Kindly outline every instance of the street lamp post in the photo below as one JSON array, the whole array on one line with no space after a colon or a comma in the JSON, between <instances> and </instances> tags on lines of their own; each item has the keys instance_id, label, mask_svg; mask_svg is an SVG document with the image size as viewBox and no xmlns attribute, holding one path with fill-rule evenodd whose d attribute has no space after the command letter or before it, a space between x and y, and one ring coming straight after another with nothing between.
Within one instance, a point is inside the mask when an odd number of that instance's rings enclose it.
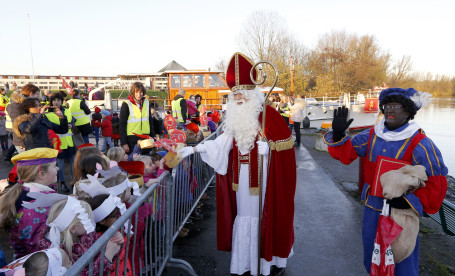
<instances>
[{"instance_id":1,"label":"street lamp post","mask_svg":"<svg viewBox=\"0 0 455 276\"><path fill-rule=\"evenodd\" d=\"M35 80L34 66L33 57L32 44L31 37L30 22L30 18L28 13L27 15L28 21L29 37L30 48L31 56L32 72L33 76L32 74L33 80Z\"/></svg>"}]
</instances>

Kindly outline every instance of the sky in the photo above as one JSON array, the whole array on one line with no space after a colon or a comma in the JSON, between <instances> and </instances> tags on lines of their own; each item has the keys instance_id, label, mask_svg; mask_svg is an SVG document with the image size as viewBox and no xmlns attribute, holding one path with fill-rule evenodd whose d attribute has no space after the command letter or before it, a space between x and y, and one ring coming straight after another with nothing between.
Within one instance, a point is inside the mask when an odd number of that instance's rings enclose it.
<instances>
[{"instance_id":1,"label":"sky","mask_svg":"<svg viewBox=\"0 0 455 276\"><path fill-rule=\"evenodd\" d=\"M382 49L389 52L395 60L404 55L411 55L415 71L455 76L455 38L453 34L455 23L455 0L414 1L402 0L297 0L263 1L249 0L209 1L204 0L136 1L99 1L95 0L65 1L20 1L0 0L0 74L32 75L31 47L33 54L33 64L35 75L75 75L114 76L127 73L154 73L173 60L190 69L213 69L219 60L228 60L233 53L240 50L239 35L251 14L256 11L275 11L284 18L291 33L309 49L313 48L321 36L332 31L343 31L359 35L374 35ZM30 36L27 13L29 14Z\"/></svg>"}]
</instances>

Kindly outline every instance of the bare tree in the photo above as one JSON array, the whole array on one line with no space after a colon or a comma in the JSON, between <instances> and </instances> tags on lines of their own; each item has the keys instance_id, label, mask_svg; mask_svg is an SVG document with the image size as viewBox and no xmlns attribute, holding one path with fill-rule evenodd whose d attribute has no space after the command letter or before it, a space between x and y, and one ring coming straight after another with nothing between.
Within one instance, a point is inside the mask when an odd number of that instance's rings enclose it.
<instances>
[{"instance_id":1,"label":"bare tree","mask_svg":"<svg viewBox=\"0 0 455 276\"><path fill-rule=\"evenodd\" d=\"M413 67L411 59L411 56L403 56L398 60L396 61L390 73L389 80L389 85L396 87L407 87L412 85L416 80L416 75L413 71Z\"/></svg>"},{"instance_id":2,"label":"bare tree","mask_svg":"<svg viewBox=\"0 0 455 276\"><path fill-rule=\"evenodd\" d=\"M292 56L294 60L294 85L296 93L303 90L306 82L305 77L304 64L306 56L306 52L303 44L296 40L290 35L285 20L275 12L254 12L244 24L240 36L240 50L255 61L264 60L269 61L276 65L279 75L277 86L284 89L286 94L290 93L291 76L290 71L291 70L290 57ZM265 85L271 85L273 72L270 67L266 66L262 69L270 76Z\"/></svg>"}]
</instances>

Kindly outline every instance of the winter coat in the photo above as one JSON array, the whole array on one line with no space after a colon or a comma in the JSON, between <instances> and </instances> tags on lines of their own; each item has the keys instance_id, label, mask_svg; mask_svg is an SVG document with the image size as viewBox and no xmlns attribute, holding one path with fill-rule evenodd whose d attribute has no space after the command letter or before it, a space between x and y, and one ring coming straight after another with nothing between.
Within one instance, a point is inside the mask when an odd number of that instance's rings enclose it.
<instances>
[{"instance_id":1,"label":"winter coat","mask_svg":"<svg viewBox=\"0 0 455 276\"><path fill-rule=\"evenodd\" d=\"M24 96L18 93L15 92L11 94L10 103L7 107L6 109L13 123L16 119L16 118L23 114L24 114L21 108L20 107L21 103L25 100ZM24 140L24 139L19 136L13 131L13 144L18 147L25 147Z\"/></svg>"},{"instance_id":2,"label":"winter coat","mask_svg":"<svg viewBox=\"0 0 455 276\"><path fill-rule=\"evenodd\" d=\"M92 132L92 128L89 122L86 124L77 126L78 130L80 131L82 136L86 136L91 134ZM89 108L85 102L85 100L82 100L80 104L80 107L84 112L87 115L91 114L91 112ZM79 99L81 98L75 97L75 99Z\"/></svg>"},{"instance_id":3,"label":"winter coat","mask_svg":"<svg viewBox=\"0 0 455 276\"><path fill-rule=\"evenodd\" d=\"M6 118L4 117L2 118L0 118L0 136L3 136L8 134L5 126L6 122Z\"/></svg>"},{"instance_id":4,"label":"winter coat","mask_svg":"<svg viewBox=\"0 0 455 276\"><path fill-rule=\"evenodd\" d=\"M119 134L119 117L113 117L112 120L112 133L115 134Z\"/></svg>"},{"instance_id":5,"label":"winter coat","mask_svg":"<svg viewBox=\"0 0 455 276\"><path fill-rule=\"evenodd\" d=\"M110 116L106 116L104 120L100 123L97 120L95 123L95 127L101 127L102 131L102 136L105 137L112 137L113 132L112 131L112 117Z\"/></svg>"},{"instance_id":6,"label":"winter coat","mask_svg":"<svg viewBox=\"0 0 455 276\"><path fill-rule=\"evenodd\" d=\"M182 117L185 123L185 120L186 122L188 112L187 111L187 101L183 99L180 103ZM181 98L185 98L181 95L177 94L173 99L173 101L176 101Z\"/></svg>"},{"instance_id":7,"label":"winter coat","mask_svg":"<svg viewBox=\"0 0 455 276\"><path fill-rule=\"evenodd\" d=\"M199 112L197 108L196 107L194 102L190 100L187 100L186 103L187 103L188 115L190 117L195 117L193 116L197 117L199 116Z\"/></svg>"},{"instance_id":8,"label":"winter coat","mask_svg":"<svg viewBox=\"0 0 455 276\"><path fill-rule=\"evenodd\" d=\"M302 122L304 118L303 113L304 115L304 109L306 105L304 99L298 98L296 99L295 99L294 103L295 104L290 107L291 115L291 120L295 122Z\"/></svg>"},{"instance_id":9,"label":"winter coat","mask_svg":"<svg viewBox=\"0 0 455 276\"><path fill-rule=\"evenodd\" d=\"M13 129L15 134L23 139L24 138L25 150L42 147L54 148L50 141L48 133L49 130L53 130L56 134L64 134L68 133L68 124L66 116L60 119L60 126L50 121L44 114L38 113L31 113L19 116L13 123Z\"/></svg>"}]
</instances>

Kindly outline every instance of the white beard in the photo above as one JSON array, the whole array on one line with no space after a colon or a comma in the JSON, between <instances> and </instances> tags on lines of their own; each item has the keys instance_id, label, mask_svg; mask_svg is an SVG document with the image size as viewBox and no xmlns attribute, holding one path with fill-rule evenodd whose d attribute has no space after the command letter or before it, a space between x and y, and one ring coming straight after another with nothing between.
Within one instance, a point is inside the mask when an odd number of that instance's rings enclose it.
<instances>
[{"instance_id":1,"label":"white beard","mask_svg":"<svg viewBox=\"0 0 455 276\"><path fill-rule=\"evenodd\" d=\"M249 152L254 146L257 136L261 129L258 119L259 115L262 110L263 95L262 92L255 90L249 90L245 91L242 91L245 99L239 100L244 103L240 105L231 97L229 97L226 114L225 125L224 129L226 133L234 136L237 145L240 151L243 153Z\"/></svg>"}]
</instances>

